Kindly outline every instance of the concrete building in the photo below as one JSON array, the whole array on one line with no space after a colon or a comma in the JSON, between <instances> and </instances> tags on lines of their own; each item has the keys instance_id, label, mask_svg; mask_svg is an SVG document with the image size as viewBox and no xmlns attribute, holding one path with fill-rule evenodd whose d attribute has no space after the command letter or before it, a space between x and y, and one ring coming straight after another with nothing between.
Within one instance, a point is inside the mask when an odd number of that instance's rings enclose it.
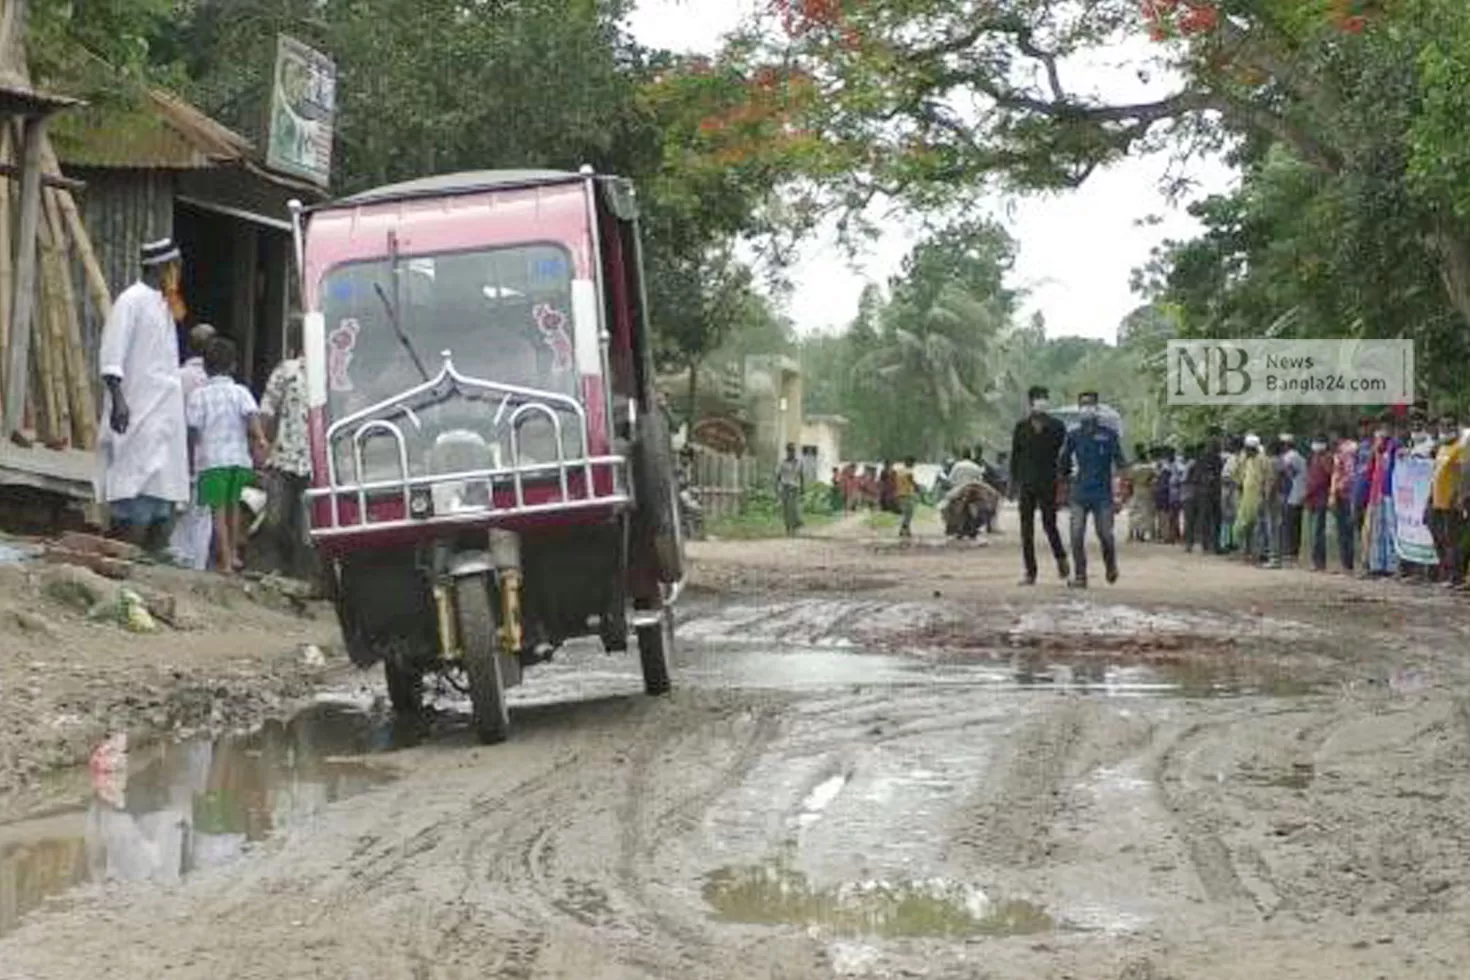
<instances>
[{"instance_id":1,"label":"concrete building","mask_svg":"<svg viewBox=\"0 0 1470 980\"><path fill-rule=\"evenodd\" d=\"M802 377L799 365L794 359L782 355L748 356L745 361L745 394L755 432L752 449L760 465L773 468L784 453L786 443L799 443L802 432L803 414L803 400Z\"/></svg>"},{"instance_id":2,"label":"concrete building","mask_svg":"<svg viewBox=\"0 0 1470 980\"><path fill-rule=\"evenodd\" d=\"M809 482L830 482L832 470L841 464L843 437L849 422L846 417L839 415L814 415L806 417L801 426L798 442Z\"/></svg>"}]
</instances>

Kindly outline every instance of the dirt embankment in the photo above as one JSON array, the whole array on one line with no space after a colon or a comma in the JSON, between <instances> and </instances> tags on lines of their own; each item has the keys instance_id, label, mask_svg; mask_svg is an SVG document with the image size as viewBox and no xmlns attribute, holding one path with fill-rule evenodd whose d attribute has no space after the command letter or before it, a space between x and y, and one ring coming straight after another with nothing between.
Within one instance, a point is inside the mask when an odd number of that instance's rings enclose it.
<instances>
[{"instance_id":1,"label":"dirt embankment","mask_svg":"<svg viewBox=\"0 0 1470 980\"><path fill-rule=\"evenodd\" d=\"M229 727L253 723L281 711L285 703L306 694L342 660L331 653L337 629L328 607L298 599L269 584L139 566L128 582L114 583L74 566L24 562L0 566L0 803L18 794L45 770L82 761L100 740L120 730L141 741L202 726ZM101 610L116 600L120 586L146 595L155 615L153 632L135 632ZM307 652L311 645L326 655Z\"/></svg>"}]
</instances>

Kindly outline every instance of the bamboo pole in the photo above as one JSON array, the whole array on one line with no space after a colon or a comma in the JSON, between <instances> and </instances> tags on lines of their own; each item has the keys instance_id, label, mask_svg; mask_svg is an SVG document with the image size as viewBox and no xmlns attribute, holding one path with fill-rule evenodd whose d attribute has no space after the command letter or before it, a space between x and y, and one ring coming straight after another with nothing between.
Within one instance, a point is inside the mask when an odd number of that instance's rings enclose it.
<instances>
[{"instance_id":1,"label":"bamboo pole","mask_svg":"<svg viewBox=\"0 0 1470 980\"><path fill-rule=\"evenodd\" d=\"M97 433L98 411L82 337L80 310L72 279L70 263L72 243L67 234L58 193L53 191L46 196L46 215L61 258L58 284L64 349L68 352L69 396L71 407L73 442L79 449L94 449Z\"/></svg>"},{"instance_id":2,"label":"bamboo pole","mask_svg":"<svg viewBox=\"0 0 1470 980\"><path fill-rule=\"evenodd\" d=\"M25 405L27 367L29 358L36 297L36 244L40 212L42 144L45 126L45 119L32 117L25 120L23 144L23 178L21 184L19 228L16 243L15 296L7 355L9 368L7 389L4 393L4 422L7 433L15 433L20 429Z\"/></svg>"},{"instance_id":3,"label":"bamboo pole","mask_svg":"<svg viewBox=\"0 0 1470 980\"><path fill-rule=\"evenodd\" d=\"M9 327L12 308L13 245L12 224L14 182L6 180L0 188L0 364L6 363L4 353L8 347ZM0 125L0 159L8 163L14 161L13 149L14 141L11 125ZM4 380L0 379L0 388Z\"/></svg>"},{"instance_id":4,"label":"bamboo pole","mask_svg":"<svg viewBox=\"0 0 1470 980\"><path fill-rule=\"evenodd\" d=\"M42 306L46 327L43 337L50 348L52 398L56 408L56 431L51 442L56 445L69 445L73 443L75 425L73 408L72 379L76 373L75 362L79 353L67 342L65 322L66 298L63 294L62 283L67 275L67 258L62 243L55 234L47 213L43 213L40 226L43 246L42 283Z\"/></svg>"},{"instance_id":5,"label":"bamboo pole","mask_svg":"<svg viewBox=\"0 0 1470 980\"><path fill-rule=\"evenodd\" d=\"M88 295L98 313L100 319L105 320L111 312L112 297L106 276L97 257L81 216L72 195L58 191L57 196L65 221L68 234L83 268ZM60 164L48 137L42 148L43 165L46 173L61 174Z\"/></svg>"}]
</instances>

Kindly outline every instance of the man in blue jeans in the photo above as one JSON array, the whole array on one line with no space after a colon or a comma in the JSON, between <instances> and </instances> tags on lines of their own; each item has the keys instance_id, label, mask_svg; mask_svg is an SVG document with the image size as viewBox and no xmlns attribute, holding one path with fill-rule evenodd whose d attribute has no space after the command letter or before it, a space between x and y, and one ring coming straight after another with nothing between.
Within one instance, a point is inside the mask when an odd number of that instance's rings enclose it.
<instances>
[{"instance_id":1,"label":"man in blue jeans","mask_svg":"<svg viewBox=\"0 0 1470 980\"><path fill-rule=\"evenodd\" d=\"M1061 473L1070 474L1071 539L1074 576L1069 585L1074 588L1087 588L1086 524L1088 516L1092 516L1101 548L1109 585L1118 579L1118 568L1113 526L1113 477L1115 467L1121 471L1125 464L1117 432L1099 421L1097 392L1083 392L1078 399L1080 425L1068 432L1060 457Z\"/></svg>"}]
</instances>

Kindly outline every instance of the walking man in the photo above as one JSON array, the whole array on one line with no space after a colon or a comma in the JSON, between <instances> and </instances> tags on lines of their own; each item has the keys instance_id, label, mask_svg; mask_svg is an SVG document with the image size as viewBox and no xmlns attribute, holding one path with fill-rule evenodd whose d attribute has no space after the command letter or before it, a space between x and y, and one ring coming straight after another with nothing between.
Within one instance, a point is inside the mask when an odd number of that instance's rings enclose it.
<instances>
[{"instance_id":1,"label":"walking man","mask_svg":"<svg viewBox=\"0 0 1470 980\"><path fill-rule=\"evenodd\" d=\"M1097 392L1083 392L1078 399L1080 422L1079 427L1067 433L1061 456L1062 464L1070 477L1071 540L1074 575L1070 585L1076 588L1087 588L1086 526L1089 514L1093 519L1110 585L1118 579L1118 568L1113 526L1112 482L1115 468L1121 469L1125 464L1117 433L1099 421Z\"/></svg>"},{"instance_id":2,"label":"walking man","mask_svg":"<svg viewBox=\"0 0 1470 980\"><path fill-rule=\"evenodd\" d=\"M1212 424L1208 429L1206 441L1199 451L1195 460L1196 504L1201 548L1206 553L1219 553L1221 549L1220 532L1222 519L1224 450L1222 428Z\"/></svg>"},{"instance_id":3,"label":"walking man","mask_svg":"<svg viewBox=\"0 0 1470 980\"><path fill-rule=\"evenodd\" d=\"M303 580L311 579L314 553L307 540L305 513L305 493L312 477L312 465L308 433L308 410L305 369L302 357L301 317L295 314L287 325L286 356L269 377L260 404L260 416L271 447L266 469L271 517L269 524L278 569L285 574Z\"/></svg>"},{"instance_id":4,"label":"walking man","mask_svg":"<svg viewBox=\"0 0 1470 980\"><path fill-rule=\"evenodd\" d=\"M915 473L916 457L910 456L904 459L903 465L895 470L894 477L896 499L902 518L899 531L900 538L906 540L912 538L912 523L918 500L918 491Z\"/></svg>"},{"instance_id":5,"label":"walking man","mask_svg":"<svg viewBox=\"0 0 1470 980\"><path fill-rule=\"evenodd\" d=\"M176 283L181 270L181 253L170 238L144 245L140 252L141 278L118 296L103 328L99 353L100 373L105 386L103 414L107 422L99 438L100 476L97 496L108 504L115 533L153 552L161 551L167 543L167 529L176 506L190 501L188 449L177 333L164 291Z\"/></svg>"},{"instance_id":6,"label":"walking man","mask_svg":"<svg viewBox=\"0 0 1470 980\"><path fill-rule=\"evenodd\" d=\"M777 486L782 508L783 519L787 536L794 537L802 524L801 503L804 490L804 474L801 461L797 458L795 443L787 443L785 459L778 465L776 476Z\"/></svg>"},{"instance_id":7,"label":"walking man","mask_svg":"<svg viewBox=\"0 0 1470 980\"><path fill-rule=\"evenodd\" d=\"M1038 573L1034 539L1036 510L1040 509L1043 528L1062 580L1066 580L1070 572L1067 555L1058 530L1056 518L1056 487L1058 461L1067 437L1066 427L1060 420L1047 413L1049 394L1046 388L1034 385L1028 392L1030 408L1028 415L1017 423L1013 435L1011 454L1011 482L1018 495L1024 571L1022 586L1034 585Z\"/></svg>"}]
</instances>

